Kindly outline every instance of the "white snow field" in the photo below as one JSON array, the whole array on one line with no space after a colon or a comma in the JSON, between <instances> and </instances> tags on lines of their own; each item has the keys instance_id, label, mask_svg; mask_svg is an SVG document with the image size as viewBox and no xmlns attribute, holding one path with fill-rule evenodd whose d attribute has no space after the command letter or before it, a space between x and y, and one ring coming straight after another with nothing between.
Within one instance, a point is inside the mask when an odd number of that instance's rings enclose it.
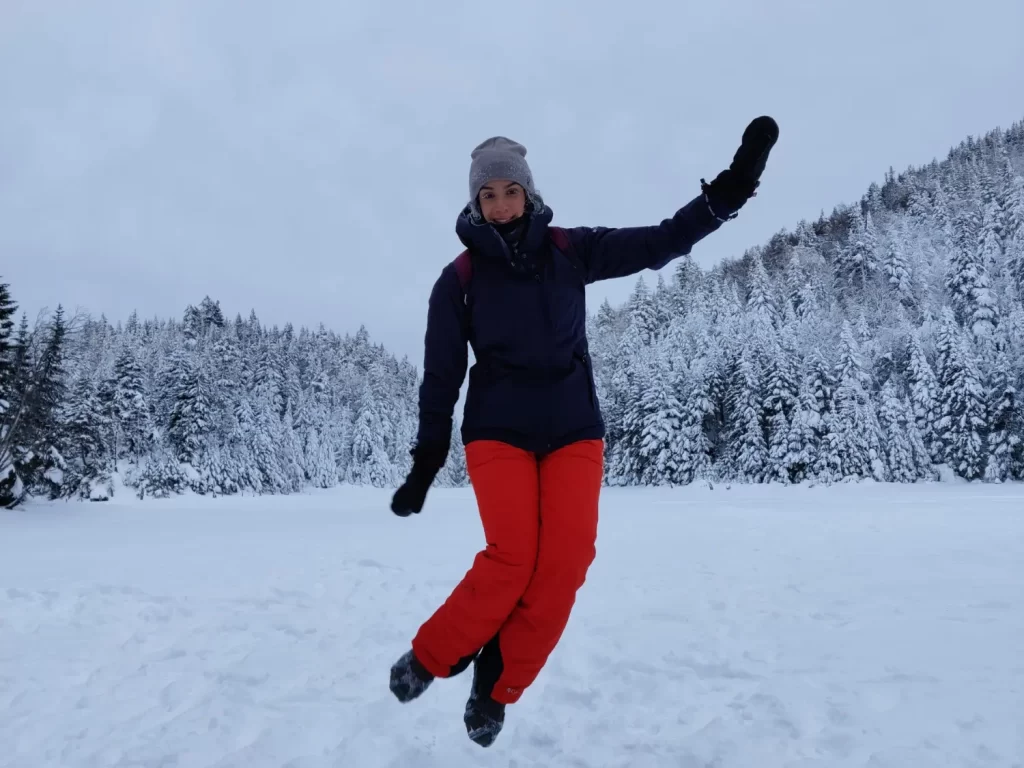
<instances>
[{"instance_id":1,"label":"white snow field","mask_svg":"<svg viewBox=\"0 0 1024 768\"><path fill-rule=\"evenodd\" d=\"M22 768L113 766L366 767L682 767L859 766L903 768L1024 765L1024 487L942 483L911 486L755 487L608 490L604 497L597 558L563 638L537 682L508 713L505 731L486 751L467 740L461 717L471 675L437 681L420 700L402 706L387 690L389 664L405 650L414 631L463 574L483 541L470 490L433 490L423 514L402 520L388 511L389 492L350 488L290 497L136 500L125 492L109 504L54 503L0 513L0 765Z\"/></svg>"}]
</instances>

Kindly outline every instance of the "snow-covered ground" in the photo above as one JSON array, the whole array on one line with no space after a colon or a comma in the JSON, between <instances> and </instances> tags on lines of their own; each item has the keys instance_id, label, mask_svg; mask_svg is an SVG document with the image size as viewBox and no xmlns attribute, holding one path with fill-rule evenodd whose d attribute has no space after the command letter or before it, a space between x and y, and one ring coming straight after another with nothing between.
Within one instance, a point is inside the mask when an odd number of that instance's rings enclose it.
<instances>
[{"instance_id":1,"label":"snow-covered ground","mask_svg":"<svg viewBox=\"0 0 1024 768\"><path fill-rule=\"evenodd\" d=\"M436 767L793 766L1022 766L1024 755L1024 487L945 484L914 486L845 485L828 488L732 487L606 491L596 559L561 644L536 684L508 714L506 729L487 751L467 740L461 718L470 675L438 681L423 698L404 706L387 689L389 664L403 652L416 628L463 574L482 539L469 490L434 490L422 515L399 520L387 510L388 493L356 488L292 497L207 499L194 497L138 503L124 494L110 504L39 504L0 515L0 765L22 768L112 766Z\"/></svg>"}]
</instances>

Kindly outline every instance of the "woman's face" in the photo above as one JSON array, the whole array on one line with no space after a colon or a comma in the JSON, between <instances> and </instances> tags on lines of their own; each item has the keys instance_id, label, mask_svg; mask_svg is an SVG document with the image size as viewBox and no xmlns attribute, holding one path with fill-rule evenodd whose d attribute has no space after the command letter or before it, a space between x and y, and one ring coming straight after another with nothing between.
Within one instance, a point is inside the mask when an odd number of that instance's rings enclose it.
<instances>
[{"instance_id":1,"label":"woman's face","mask_svg":"<svg viewBox=\"0 0 1024 768\"><path fill-rule=\"evenodd\" d=\"M505 180L493 180L481 188L479 195L479 203L482 215L487 222L500 224L506 223L522 216L525 210L526 198L524 189L517 183Z\"/></svg>"}]
</instances>

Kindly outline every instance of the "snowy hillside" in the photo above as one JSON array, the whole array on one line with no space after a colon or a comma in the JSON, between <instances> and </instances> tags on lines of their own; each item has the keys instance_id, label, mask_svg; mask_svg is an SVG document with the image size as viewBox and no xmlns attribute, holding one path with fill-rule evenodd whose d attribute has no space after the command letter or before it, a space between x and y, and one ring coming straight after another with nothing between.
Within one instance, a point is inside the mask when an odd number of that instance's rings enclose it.
<instances>
[{"instance_id":1,"label":"snowy hillside","mask_svg":"<svg viewBox=\"0 0 1024 768\"><path fill-rule=\"evenodd\" d=\"M996 480L1024 477L1024 411L1018 398L1024 379L1024 122L957 147L947 160L896 176L891 170L882 186L873 185L861 201L779 235L767 244L705 274L686 261L677 264L671 283L660 278L654 291L641 279L625 308L602 306L593 322L593 351L600 368L600 393L609 415L610 480L622 484L686 483L699 476L782 482L866 477L901 482L932 477L943 463L962 478Z\"/></svg>"},{"instance_id":2,"label":"snowy hillside","mask_svg":"<svg viewBox=\"0 0 1024 768\"><path fill-rule=\"evenodd\" d=\"M438 489L421 515L402 520L387 512L387 492L358 487L281 497L185 498L139 502L126 493L103 505L34 502L0 517L0 763L7 768L150 766L276 768L456 768L460 766L619 768L794 766L905 768L912 766L1021 766L1024 680L1019 641L1024 634L1024 492L1015 484L868 484L802 489L769 486L608 489L604 498L597 556L564 637L535 686L508 713L506 729L487 752L468 741L461 719L470 677L439 681L418 701L402 706L388 692L388 666L407 648L413 633L463 574L483 541L469 490Z\"/></svg>"},{"instance_id":3,"label":"snowy hillside","mask_svg":"<svg viewBox=\"0 0 1024 768\"><path fill-rule=\"evenodd\" d=\"M642 276L626 306L594 308L589 336L608 428L608 483L616 485L687 484L695 477L785 483L863 478L907 482L935 477L943 466L962 478L995 481L1024 478L1024 342L1024 122L957 146L944 161L886 177L857 203L785 232L739 259L705 273L685 259L666 269L652 290ZM135 492L146 497L182 491L278 493L345 483L394 488L408 469L410 440L416 431L417 370L413 362L396 360L361 331L353 337L322 329L265 328L254 314L227 320L215 300L187 308L182 319L70 322L59 312L33 332L26 322L16 331L13 290L0 290L0 504L17 500L25 489L39 496L106 498L113 486L114 466ZM467 478L458 436L442 485L461 485Z\"/></svg>"}]
</instances>

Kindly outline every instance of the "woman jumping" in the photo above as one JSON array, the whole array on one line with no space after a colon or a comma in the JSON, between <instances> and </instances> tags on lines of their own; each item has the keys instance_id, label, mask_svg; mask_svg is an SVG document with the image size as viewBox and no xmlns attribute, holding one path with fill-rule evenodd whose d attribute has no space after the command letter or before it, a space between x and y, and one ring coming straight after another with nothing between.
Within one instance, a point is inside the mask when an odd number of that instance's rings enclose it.
<instances>
[{"instance_id":1,"label":"woman jumping","mask_svg":"<svg viewBox=\"0 0 1024 768\"><path fill-rule=\"evenodd\" d=\"M443 269L429 296L423 378L419 393L419 425L411 472L392 500L391 511L402 516L420 512L428 490L446 460L450 446L453 413L468 366L468 344L477 358L470 372L462 429L468 469L487 543L449 597L419 629L408 651L391 667L390 690L404 703L419 697L436 677L451 677L474 665L474 675L463 719L472 741L490 746L502 728L506 705L516 702L537 677L562 634L595 552L605 432L586 335L585 285L663 267L732 218L754 194L779 130L773 119L760 116L748 126L732 163L709 184L701 180L701 194L657 226L621 228L552 228L552 211L537 192L523 146L502 136L488 139L474 149L469 174L469 202L458 218L455 230L467 250Z\"/></svg>"}]
</instances>

